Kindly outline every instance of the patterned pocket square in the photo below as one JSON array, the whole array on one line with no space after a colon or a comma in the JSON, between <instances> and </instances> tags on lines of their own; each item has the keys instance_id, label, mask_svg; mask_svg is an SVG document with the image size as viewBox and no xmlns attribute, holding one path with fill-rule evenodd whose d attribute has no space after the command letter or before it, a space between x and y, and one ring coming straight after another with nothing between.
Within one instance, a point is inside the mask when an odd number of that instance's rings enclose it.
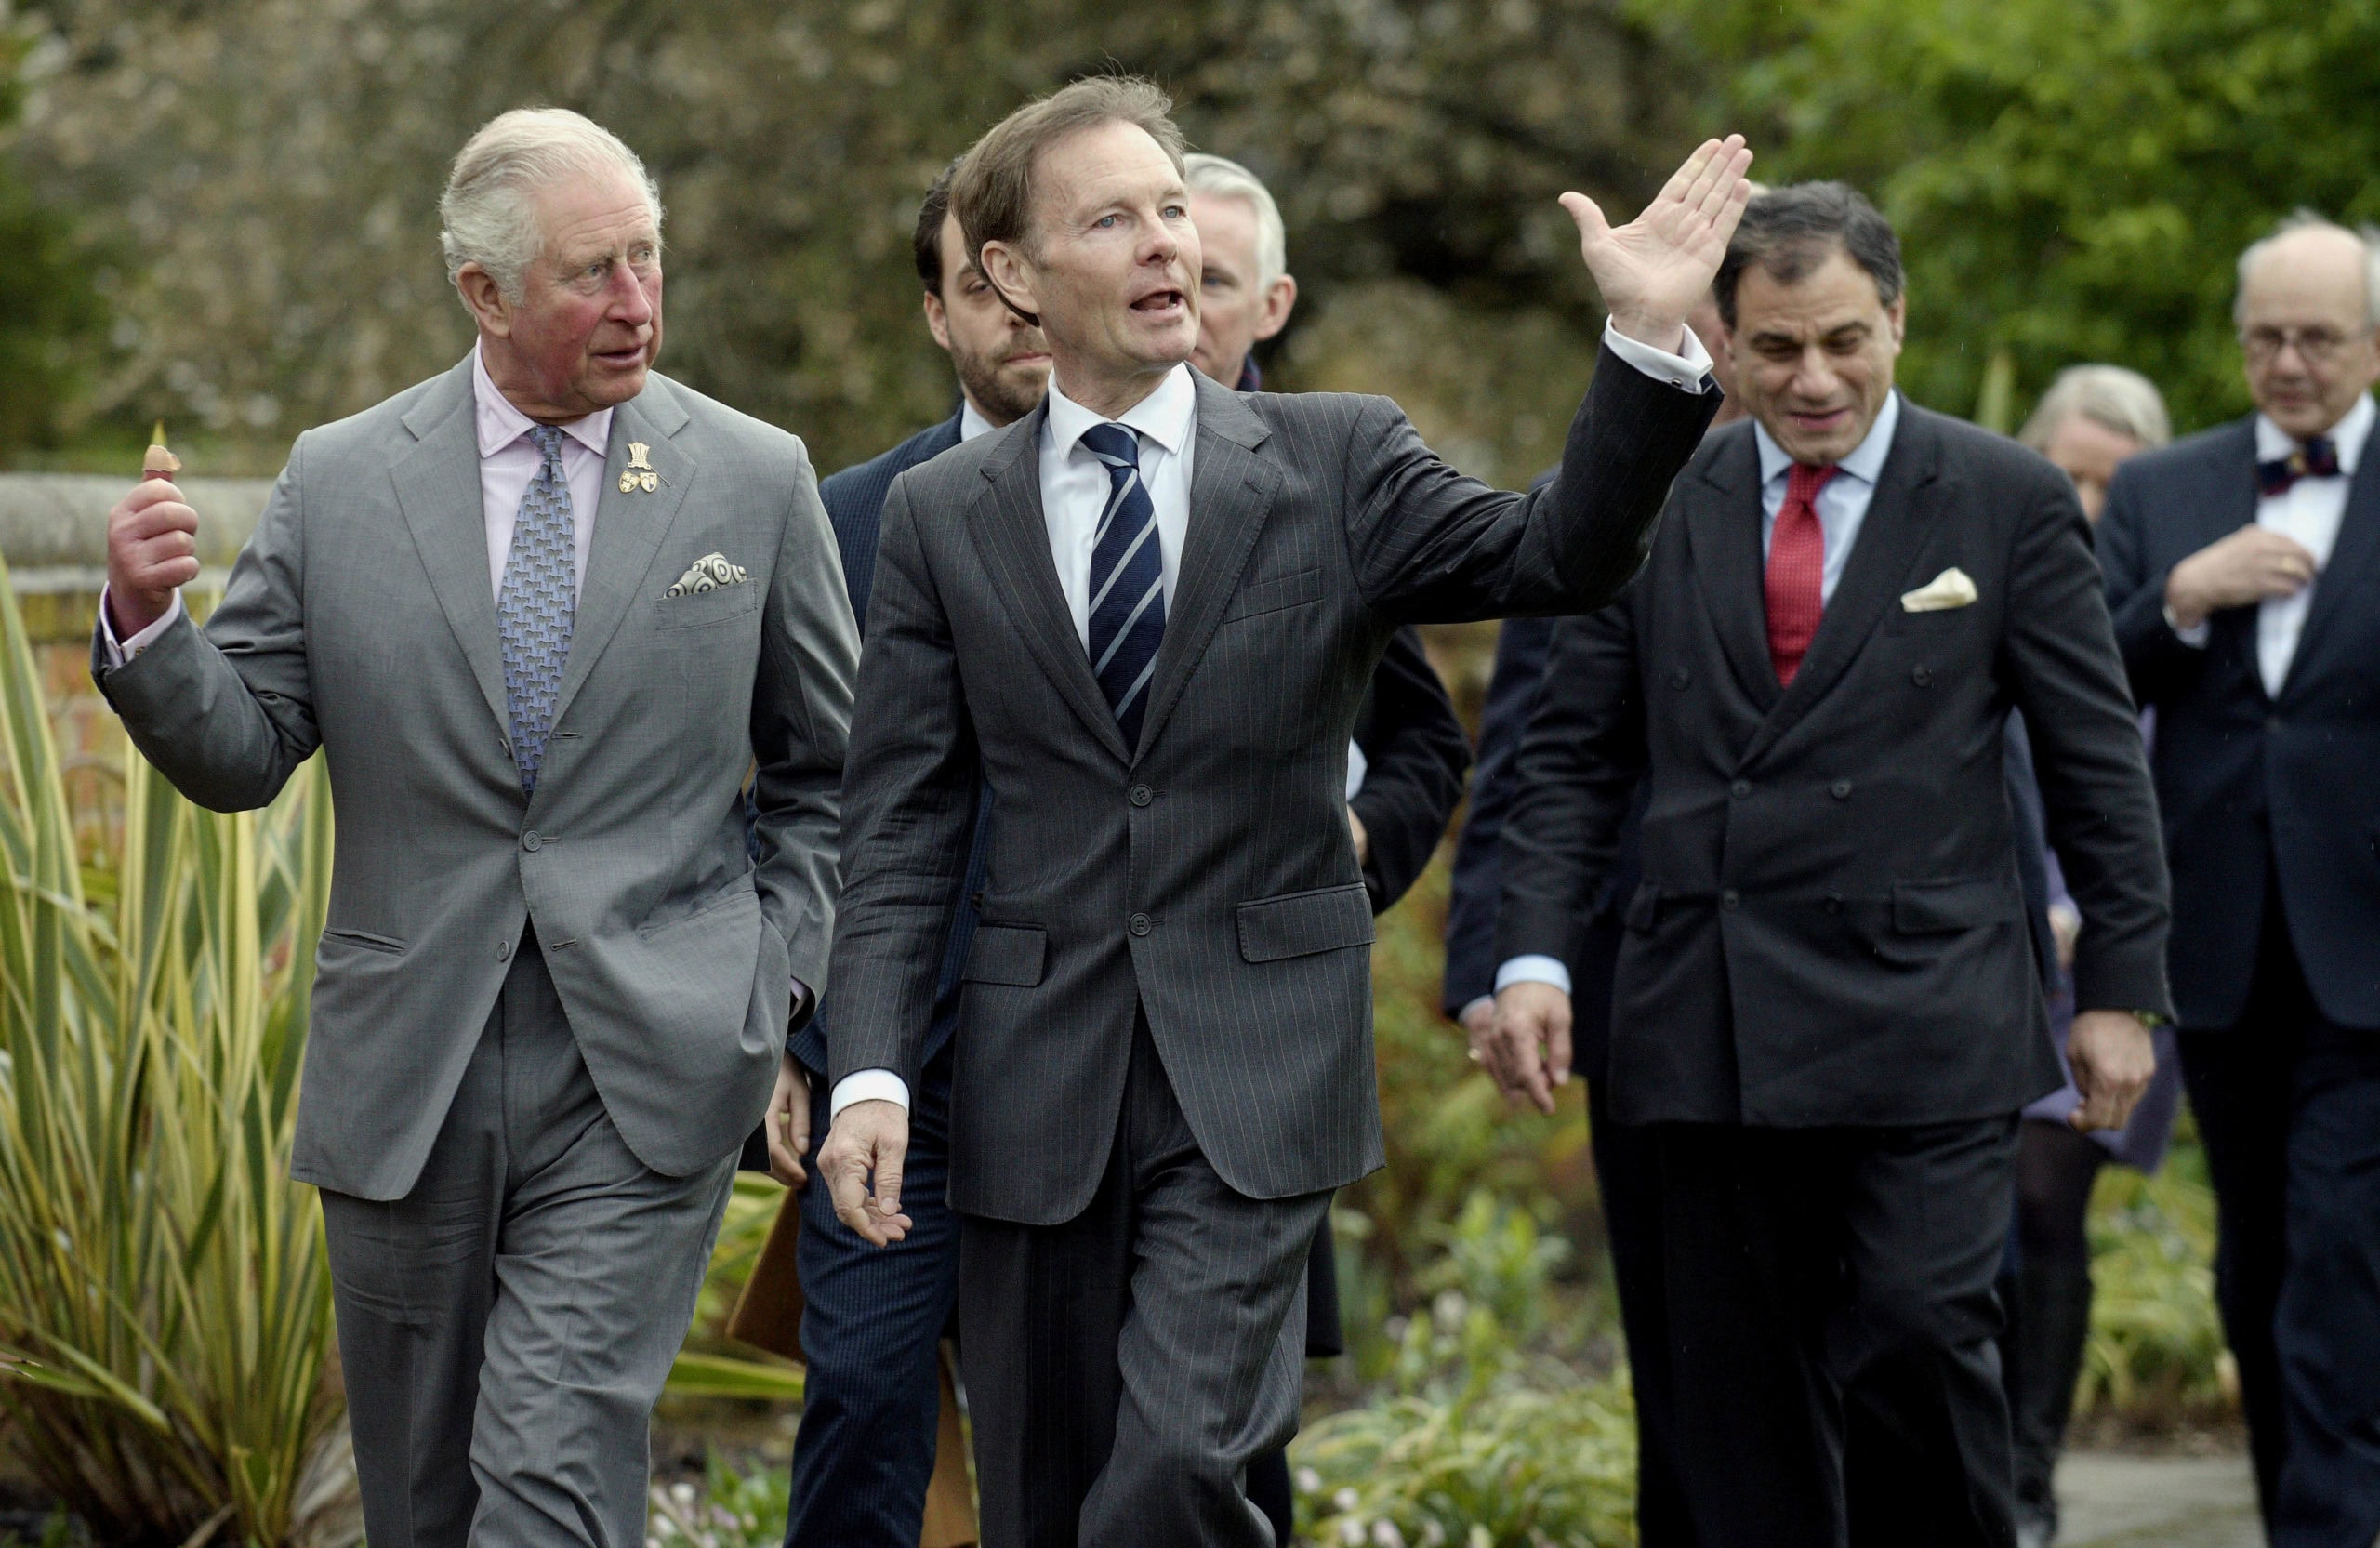
<instances>
[{"instance_id":1,"label":"patterned pocket square","mask_svg":"<svg viewBox=\"0 0 2380 1548\"><path fill-rule=\"evenodd\" d=\"M1926 586L1902 594L1899 602L1906 612L1915 613L1950 610L1970 605L1978 600L1978 593L1973 581L1964 571L1954 566L1944 571Z\"/></svg>"},{"instance_id":2,"label":"patterned pocket square","mask_svg":"<svg viewBox=\"0 0 2380 1548\"><path fill-rule=\"evenodd\" d=\"M721 553L713 552L696 561L664 594L666 598L676 598L746 583L747 576L744 567L729 563Z\"/></svg>"}]
</instances>

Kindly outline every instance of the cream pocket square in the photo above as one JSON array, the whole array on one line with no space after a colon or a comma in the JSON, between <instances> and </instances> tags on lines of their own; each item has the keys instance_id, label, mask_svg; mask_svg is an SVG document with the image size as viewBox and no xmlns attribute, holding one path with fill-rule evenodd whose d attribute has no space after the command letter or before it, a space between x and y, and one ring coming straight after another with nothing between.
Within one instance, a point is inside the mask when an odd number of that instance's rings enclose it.
<instances>
[{"instance_id":1,"label":"cream pocket square","mask_svg":"<svg viewBox=\"0 0 2380 1548\"><path fill-rule=\"evenodd\" d=\"M666 598L676 598L745 583L747 578L746 568L727 562L722 554L712 552L696 561L664 594Z\"/></svg>"},{"instance_id":2,"label":"cream pocket square","mask_svg":"<svg viewBox=\"0 0 2380 1548\"><path fill-rule=\"evenodd\" d=\"M1951 610L1970 605L1978 600L1978 593L1973 581L1963 570L1954 566L1944 571L1925 586L1903 594L1899 601L1904 611L1913 613Z\"/></svg>"}]
</instances>

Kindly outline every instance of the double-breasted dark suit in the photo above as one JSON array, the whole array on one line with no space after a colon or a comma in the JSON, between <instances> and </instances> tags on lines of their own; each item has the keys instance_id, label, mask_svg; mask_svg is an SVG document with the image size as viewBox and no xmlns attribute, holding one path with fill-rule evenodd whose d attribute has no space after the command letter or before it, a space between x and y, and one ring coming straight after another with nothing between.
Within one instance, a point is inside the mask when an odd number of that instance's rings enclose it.
<instances>
[{"instance_id":1,"label":"double-breasted dark suit","mask_svg":"<svg viewBox=\"0 0 2380 1548\"><path fill-rule=\"evenodd\" d=\"M1621 823L1642 780L1641 879L1627 904L1611 1015L1610 1104L1620 1121L1658 1126L1667 1312L1683 1472L1701 1540L1734 1544L1844 1541L1845 1452L1902 1480L1893 1490L1858 1484L1857 1502L1918 1501L1898 1524L1911 1541L1994 1542L2009 1528L2007 1422L1990 1349L2016 1109L2056 1084L2010 811L2003 737L2012 707L2025 712L2055 844L2086 922L2075 969L2082 1006L2164 1012L2165 880L2142 748L2079 506L2063 474L2007 441L1905 403L1844 568L1797 676L1780 688L1766 643L1759 448L1751 423L1715 432L1677 483L1646 572L1617 606L1559 627L1505 829L1498 959L1564 952L1613 863ZM1902 602L1955 569L1970 581L1971 602L1919 612Z\"/></svg>"},{"instance_id":2,"label":"double-breasted dark suit","mask_svg":"<svg viewBox=\"0 0 2380 1548\"><path fill-rule=\"evenodd\" d=\"M1243 396L1197 380L1187 526L1137 746L1127 744L1092 673L1054 572L1038 466L1045 410L900 476L886 504L860 682L831 1054L834 1078L885 1067L915 1085L936 957L959 883L964 821L982 785L992 792L991 851L956 1046L950 1198L968 1217L960 1290L984 1488L985 1541L1025 1541L1027 1515L1090 1541L1262 1541L1237 1475L1295 1427L1300 1269L1328 1192L1382 1160L1370 1031L1371 906L1345 823L1346 749L1376 664L1401 625L1598 606L1635 573L1662 499L1716 404L1606 357L1573 425L1562 480L1528 496L1496 492L1447 468L1386 400L1330 394ZM1086 1264L1043 1253L1112 1214L1130 1250ZM1130 1295L1095 1298L1120 1273Z\"/></svg>"}]
</instances>

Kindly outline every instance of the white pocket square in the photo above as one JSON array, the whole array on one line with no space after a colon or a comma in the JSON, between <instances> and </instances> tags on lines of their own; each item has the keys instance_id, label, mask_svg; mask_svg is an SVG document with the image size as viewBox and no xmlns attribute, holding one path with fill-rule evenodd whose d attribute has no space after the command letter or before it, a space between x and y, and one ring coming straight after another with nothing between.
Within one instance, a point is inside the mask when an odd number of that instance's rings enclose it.
<instances>
[{"instance_id":1,"label":"white pocket square","mask_svg":"<svg viewBox=\"0 0 2380 1548\"><path fill-rule=\"evenodd\" d=\"M729 563L721 553L713 552L696 561L664 594L667 598L676 598L745 583L748 577L744 567Z\"/></svg>"},{"instance_id":2,"label":"white pocket square","mask_svg":"<svg viewBox=\"0 0 2380 1548\"><path fill-rule=\"evenodd\" d=\"M1978 600L1978 593L1973 581L1963 570L1954 566L1944 571L1925 586L1903 594L1899 602L1905 611L1912 613L1950 610L1970 605Z\"/></svg>"}]
</instances>

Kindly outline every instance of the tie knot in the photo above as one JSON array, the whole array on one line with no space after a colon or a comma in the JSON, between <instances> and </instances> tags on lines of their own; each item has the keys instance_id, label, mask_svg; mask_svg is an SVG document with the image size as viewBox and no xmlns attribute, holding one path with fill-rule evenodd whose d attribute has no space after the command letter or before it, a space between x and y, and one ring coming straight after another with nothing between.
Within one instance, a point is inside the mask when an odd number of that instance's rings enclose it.
<instances>
[{"instance_id":1,"label":"tie knot","mask_svg":"<svg viewBox=\"0 0 2380 1548\"><path fill-rule=\"evenodd\" d=\"M1815 508L1814 502L1818 493L1839 470L1837 465L1812 466L1795 462L1790 466L1786 504Z\"/></svg>"},{"instance_id":2,"label":"tie knot","mask_svg":"<svg viewBox=\"0 0 2380 1548\"><path fill-rule=\"evenodd\" d=\"M534 425L528 432L529 437L539 451L547 464L558 467L560 451L562 443L563 432L560 427L546 425Z\"/></svg>"},{"instance_id":3,"label":"tie knot","mask_svg":"<svg viewBox=\"0 0 2380 1548\"><path fill-rule=\"evenodd\" d=\"M1138 468L1139 444L1137 433L1120 423L1105 422L1091 427L1083 432L1080 442L1113 472Z\"/></svg>"}]
</instances>

